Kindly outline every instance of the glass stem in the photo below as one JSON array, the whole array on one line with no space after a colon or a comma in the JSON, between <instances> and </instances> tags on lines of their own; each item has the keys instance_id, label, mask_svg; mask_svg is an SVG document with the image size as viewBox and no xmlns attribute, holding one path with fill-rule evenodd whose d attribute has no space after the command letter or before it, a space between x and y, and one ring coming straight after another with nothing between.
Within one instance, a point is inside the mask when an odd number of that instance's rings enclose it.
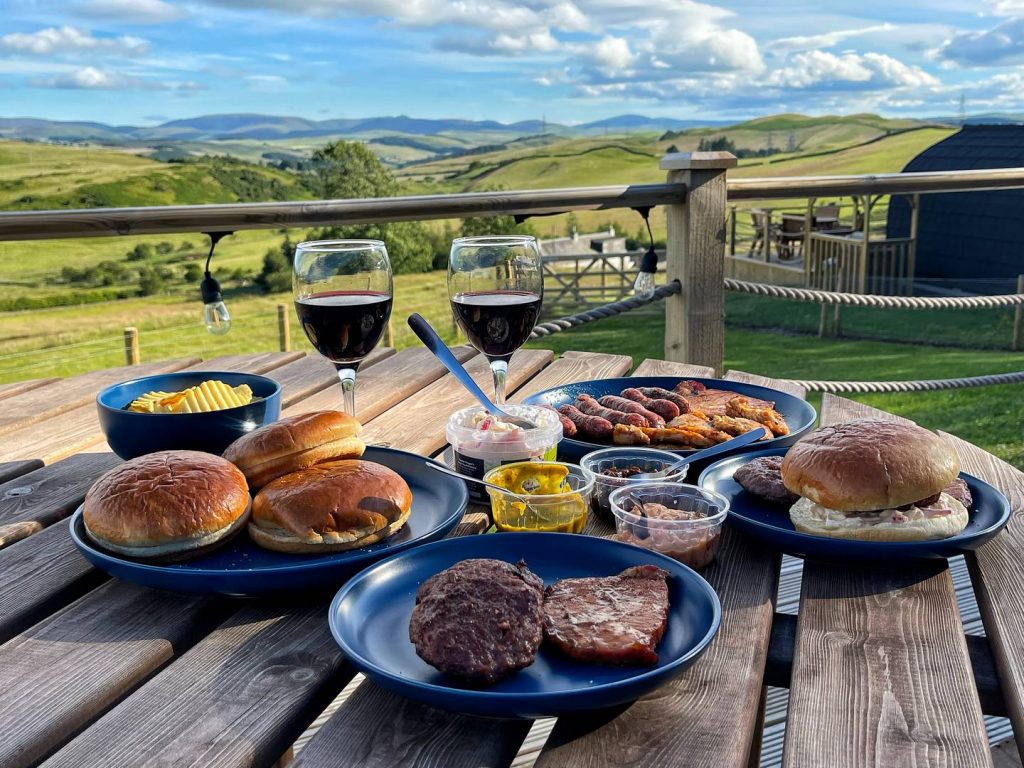
<instances>
[{"instance_id":1,"label":"glass stem","mask_svg":"<svg viewBox=\"0 0 1024 768\"><path fill-rule=\"evenodd\" d=\"M353 368L347 368L339 367L337 370L343 393L343 412L354 417L356 416L355 403L355 388L356 370Z\"/></svg>"},{"instance_id":2,"label":"glass stem","mask_svg":"<svg viewBox=\"0 0 1024 768\"><path fill-rule=\"evenodd\" d=\"M508 363L504 360L492 360L490 363L494 384L494 403L499 406L504 405L506 392L506 382L508 370Z\"/></svg>"}]
</instances>

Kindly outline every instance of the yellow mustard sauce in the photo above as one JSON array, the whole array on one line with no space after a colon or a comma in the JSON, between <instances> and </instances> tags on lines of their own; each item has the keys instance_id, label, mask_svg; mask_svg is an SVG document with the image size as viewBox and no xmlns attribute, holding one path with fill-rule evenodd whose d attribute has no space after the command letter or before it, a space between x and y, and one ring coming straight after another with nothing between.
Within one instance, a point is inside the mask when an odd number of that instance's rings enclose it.
<instances>
[{"instance_id":1,"label":"yellow mustard sauce","mask_svg":"<svg viewBox=\"0 0 1024 768\"><path fill-rule=\"evenodd\" d=\"M492 514L496 528L501 531L519 532L524 531L581 533L585 525L588 512L587 502L580 493L574 491L566 481L568 470L564 465L541 462L530 462L504 466L496 470L489 478L491 482L517 494L537 497L536 502L525 503L512 497L495 492L491 493Z\"/></svg>"}]
</instances>

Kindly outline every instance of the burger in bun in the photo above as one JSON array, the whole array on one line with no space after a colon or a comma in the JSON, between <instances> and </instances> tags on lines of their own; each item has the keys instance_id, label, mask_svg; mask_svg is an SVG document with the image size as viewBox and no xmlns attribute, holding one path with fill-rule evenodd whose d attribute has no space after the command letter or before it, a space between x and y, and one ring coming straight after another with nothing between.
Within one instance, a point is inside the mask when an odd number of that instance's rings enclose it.
<instances>
[{"instance_id":1,"label":"burger in bun","mask_svg":"<svg viewBox=\"0 0 1024 768\"><path fill-rule=\"evenodd\" d=\"M330 410L303 414L282 419L242 436L228 446L223 455L243 471L251 488L257 489L277 478L326 461L357 458L363 454L366 446L358 436L362 431L362 426L353 416Z\"/></svg>"},{"instance_id":2,"label":"burger in bun","mask_svg":"<svg viewBox=\"0 0 1024 768\"><path fill-rule=\"evenodd\" d=\"M253 501L253 515L248 530L253 541L264 548L291 553L335 552L366 546L391 536L405 524L411 509L412 493L402 477L389 468L374 462L358 460L341 460L321 463L278 478L262 488Z\"/></svg>"},{"instance_id":3,"label":"burger in bun","mask_svg":"<svg viewBox=\"0 0 1024 768\"><path fill-rule=\"evenodd\" d=\"M143 559L183 559L197 555L221 543L244 527L249 515L250 498L245 477L237 467L219 456L196 451L174 450L148 454L128 461L102 475L87 492L83 507L83 521L87 534L103 548L122 555Z\"/></svg>"},{"instance_id":4,"label":"burger in bun","mask_svg":"<svg viewBox=\"0 0 1024 768\"><path fill-rule=\"evenodd\" d=\"M911 423L864 419L821 428L800 439L786 454L780 470L785 488L801 497L790 509L790 518L798 531L827 537L881 541L909 541L945 538L961 532L968 523L968 508L950 493L963 497L958 484L959 460L953 448L934 433Z\"/></svg>"}]
</instances>

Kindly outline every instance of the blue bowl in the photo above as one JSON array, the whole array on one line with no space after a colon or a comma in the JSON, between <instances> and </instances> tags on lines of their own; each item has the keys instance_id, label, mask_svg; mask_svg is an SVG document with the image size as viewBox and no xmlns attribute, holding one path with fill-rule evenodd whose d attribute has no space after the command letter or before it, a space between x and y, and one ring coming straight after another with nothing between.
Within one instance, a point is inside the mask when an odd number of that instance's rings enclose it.
<instances>
[{"instance_id":1,"label":"blue bowl","mask_svg":"<svg viewBox=\"0 0 1024 768\"><path fill-rule=\"evenodd\" d=\"M279 418L281 391L277 381L264 377L247 373L207 371L165 373L111 385L96 395L100 425L108 443L119 457L126 460L157 451L189 449L219 454L237 438ZM252 389L254 398L250 404L212 412L192 414L158 414L140 413L123 410L135 399L149 391L178 391L213 378L233 387L246 383Z\"/></svg>"}]
</instances>

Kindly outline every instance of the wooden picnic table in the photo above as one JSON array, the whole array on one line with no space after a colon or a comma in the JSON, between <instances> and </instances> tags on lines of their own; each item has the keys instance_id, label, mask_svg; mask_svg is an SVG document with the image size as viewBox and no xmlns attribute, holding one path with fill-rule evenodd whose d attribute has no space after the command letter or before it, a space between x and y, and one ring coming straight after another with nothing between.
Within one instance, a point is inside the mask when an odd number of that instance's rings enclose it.
<instances>
[{"instance_id":1,"label":"wooden picnic table","mask_svg":"<svg viewBox=\"0 0 1024 768\"><path fill-rule=\"evenodd\" d=\"M119 462L103 442L93 402L98 387L137 375L195 367L260 372L282 383L284 414L340 406L334 370L323 359L298 353L272 353L209 360L183 359L0 387L0 637L0 766L269 766L289 759L295 741L318 716L322 724L294 756L294 766L507 766L520 750L532 724L452 714L402 699L355 675L331 638L325 618L330 592L249 601L170 594L120 582L91 567L73 548L66 521L96 477ZM1009 715L1020 740L1024 726L1024 529L1015 517L1006 530L968 559L989 642L966 642L946 561L897 563L892 569L806 562L800 611L796 622L774 613L780 554L727 528L716 562L703 572L723 602L722 628L701 660L675 680L629 706L558 719L536 758L542 768L597 766L744 766L757 763L766 682L792 688L783 762L787 766L990 766L983 712ZM357 401L368 439L433 457L445 451L444 420L453 409L470 404L469 396L424 349L378 350L361 371ZM628 374L631 358L599 353L520 350L512 362L508 387L513 399L566 382ZM1018 512L1024 502L1024 478L1016 469L950 435L967 470L1000 487ZM828 394L821 405L823 424L866 415L898 418ZM708 375L710 369L646 359L633 374ZM455 351L483 385L489 375L485 359L464 346ZM481 509L472 507L456 534L479 535L490 525ZM769 378L731 371L726 378L773 385ZM592 520L588 533L606 535L610 529ZM350 694L340 706L330 704L347 685Z\"/></svg>"}]
</instances>

